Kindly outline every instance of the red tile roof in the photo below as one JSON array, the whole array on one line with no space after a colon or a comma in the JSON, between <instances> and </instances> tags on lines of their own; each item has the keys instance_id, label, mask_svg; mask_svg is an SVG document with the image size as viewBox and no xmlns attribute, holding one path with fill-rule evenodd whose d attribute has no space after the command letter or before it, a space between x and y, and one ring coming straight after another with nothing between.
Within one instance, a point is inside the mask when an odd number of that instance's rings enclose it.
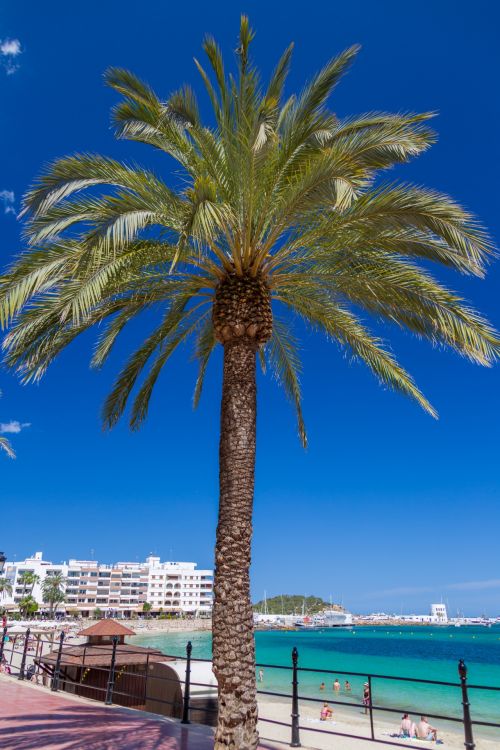
<instances>
[{"instance_id":1,"label":"red tile roof","mask_svg":"<svg viewBox=\"0 0 500 750\"><path fill-rule=\"evenodd\" d=\"M112 646L107 644L90 646L84 644L63 649L61 657L61 666L82 666L90 668L110 665L112 653ZM125 665L136 665L172 661L172 657L165 656L160 650L128 644L118 644L116 649L115 664L118 667ZM55 650L36 659L35 663L41 663L49 665L55 665L59 651Z\"/></svg>"},{"instance_id":2,"label":"red tile roof","mask_svg":"<svg viewBox=\"0 0 500 750\"><path fill-rule=\"evenodd\" d=\"M91 636L104 636L135 635L135 632L131 629L112 619L103 619L95 624L79 632L78 635Z\"/></svg>"}]
</instances>

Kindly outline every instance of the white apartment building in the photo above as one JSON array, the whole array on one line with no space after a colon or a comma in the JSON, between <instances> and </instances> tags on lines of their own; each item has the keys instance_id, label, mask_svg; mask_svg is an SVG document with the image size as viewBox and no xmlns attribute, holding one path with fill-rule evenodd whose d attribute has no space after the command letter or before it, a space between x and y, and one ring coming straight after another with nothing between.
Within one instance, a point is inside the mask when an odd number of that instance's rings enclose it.
<instances>
[{"instance_id":1,"label":"white apartment building","mask_svg":"<svg viewBox=\"0 0 500 750\"><path fill-rule=\"evenodd\" d=\"M31 594L38 604L42 606L42 592L41 585L45 577L54 573L60 573L65 576L67 575L67 567L65 563L55 564L43 560L42 552L36 552L33 556L20 562L10 562L7 560L4 564L3 576L11 583L13 591L11 596L4 596L1 602L2 606L8 609L15 609L18 604L24 596ZM32 573L36 575L38 580L33 587L23 584L22 577L24 573Z\"/></svg>"},{"instance_id":2,"label":"white apartment building","mask_svg":"<svg viewBox=\"0 0 500 750\"><path fill-rule=\"evenodd\" d=\"M190 612L209 613L212 608L213 584L213 572L209 570L196 570L196 563L182 562L167 562L161 563L159 557L150 556L145 560L149 571L148 586L148 601L152 606L152 612L166 611L177 611Z\"/></svg>"},{"instance_id":3,"label":"white apartment building","mask_svg":"<svg viewBox=\"0 0 500 750\"><path fill-rule=\"evenodd\" d=\"M59 610L90 617L96 608L115 617L130 617L134 614L141 613L145 602L151 603L151 614L210 614L212 608L213 574L212 570L198 570L194 562L161 562L159 557L151 556L144 562L120 562L109 565L92 560L72 560L58 564L44 560L41 551L21 562L6 562L3 575L10 581L13 589L12 596L4 597L1 605L14 612L25 594L32 594L42 612L49 608L43 603L42 584L45 576L60 572L65 579L66 602L58 606ZM26 572L34 573L39 579L32 588L23 584L22 577Z\"/></svg>"}]
</instances>

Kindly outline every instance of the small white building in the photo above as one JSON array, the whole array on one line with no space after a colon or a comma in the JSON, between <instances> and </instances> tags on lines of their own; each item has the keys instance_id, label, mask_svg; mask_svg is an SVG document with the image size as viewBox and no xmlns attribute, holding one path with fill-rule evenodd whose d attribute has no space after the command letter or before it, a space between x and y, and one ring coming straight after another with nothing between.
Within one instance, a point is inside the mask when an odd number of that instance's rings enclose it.
<instances>
[{"instance_id":1,"label":"small white building","mask_svg":"<svg viewBox=\"0 0 500 750\"><path fill-rule=\"evenodd\" d=\"M437 604L431 604L431 614L432 622L439 624L447 624L449 621L447 613L446 605L442 603Z\"/></svg>"},{"instance_id":2,"label":"small white building","mask_svg":"<svg viewBox=\"0 0 500 750\"><path fill-rule=\"evenodd\" d=\"M449 619L447 614L446 605L441 604L431 604L430 614L399 614L373 613L369 615L361 615L356 618L358 622L368 622L372 623L389 622L399 623L401 622L411 624L445 625L449 623Z\"/></svg>"}]
</instances>

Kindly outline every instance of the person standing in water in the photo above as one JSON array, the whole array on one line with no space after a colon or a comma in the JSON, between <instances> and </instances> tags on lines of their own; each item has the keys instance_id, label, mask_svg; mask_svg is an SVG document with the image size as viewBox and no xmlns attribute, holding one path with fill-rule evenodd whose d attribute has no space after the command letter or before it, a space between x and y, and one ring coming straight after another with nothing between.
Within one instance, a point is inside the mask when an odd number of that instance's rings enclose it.
<instances>
[{"instance_id":1,"label":"person standing in water","mask_svg":"<svg viewBox=\"0 0 500 750\"><path fill-rule=\"evenodd\" d=\"M264 672L262 668L260 668L258 673L259 681L259 682L263 682L264 674Z\"/></svg>"},{"instance_id":2,"label":"person standing in water","mask_svg":"<svg viewBox=\"0 0 500 750\"><path fill-rule=\"evenodd\" d=\"M369 684L367 681L365 684L364 682L363 699L364 710L365 716L368 712L368 707L370 706L371 698Z\"/></svg>"},{"instance_id":3,"label":"person standing in water","mask_svg":"<svg viewBox=\"0 0 500 750\"><path fill-rule=\"evenodd\" d=\"M339 692L341 687L338 678L336 678L333 684L333 689L335 692Z\"/></svg>"}]
</instances>

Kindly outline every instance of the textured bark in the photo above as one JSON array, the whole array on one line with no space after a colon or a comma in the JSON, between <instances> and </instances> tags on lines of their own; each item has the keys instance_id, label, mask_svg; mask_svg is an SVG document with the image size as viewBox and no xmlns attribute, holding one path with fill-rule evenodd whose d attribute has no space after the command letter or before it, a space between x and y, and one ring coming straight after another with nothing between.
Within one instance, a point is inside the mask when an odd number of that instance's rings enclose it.
<instances>
[{"instance_id":1,"label":"textured bark","mask_svg":"<svg viewBox=\"0 0 500 750\"><path fill-rule=\"evenodd\" d=\"M219 702L218 725L215 738L215 750L254 750L258 744L254 633L249 581L251 548L256 432L256 356L257 344L254 338L244 335L225 342L224 348L224 366L221 417L220 458L220 492L219 515L217 531L213 621L213 664L218 683Z\"/></svg>"},{"instance_id":2,"label":"textured bark","mask_svg":"<svg viewBox=\"0 0 500 750\"><path fill-rule=\"evenodd\" d=\"M245 337L252 339L258 344L265 343L270 337L272 333L272 315L270 293L266 280L260 276L255 277L233 275L227 276L219 283L215 298L212 316L215 334L218 340L224 344L234 338Z\"/></svg>"}]
</instances>

